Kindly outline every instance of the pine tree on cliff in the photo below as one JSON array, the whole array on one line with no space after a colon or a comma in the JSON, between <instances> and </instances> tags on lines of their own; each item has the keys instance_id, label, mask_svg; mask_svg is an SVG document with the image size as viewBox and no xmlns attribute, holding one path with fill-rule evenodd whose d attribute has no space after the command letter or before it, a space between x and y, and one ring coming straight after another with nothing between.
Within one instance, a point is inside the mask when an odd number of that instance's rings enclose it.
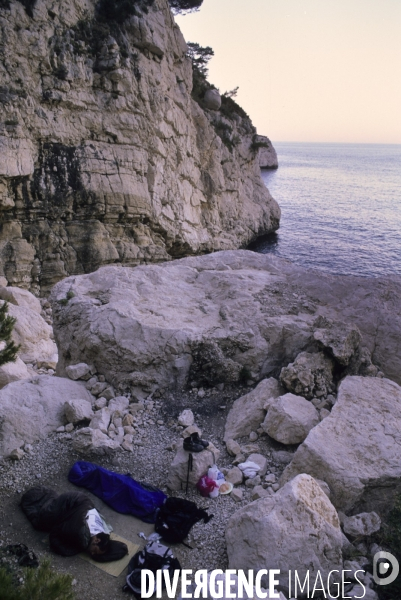
<instances>
[{"instance_id":1,"label":"pine tree on cliff","mask_svg":"<svg viewBox=\"0 0 401 600\"><path fill-rule=\"evenodd\" d=\"M14 317L7 315L8 309L8 305L5 301L1 307L0 305L0 366L6 363L15 361L17 357L17 353L20 346L17 346L11 339L12 330L16 321Z\"/></svg>"}]
</instances>

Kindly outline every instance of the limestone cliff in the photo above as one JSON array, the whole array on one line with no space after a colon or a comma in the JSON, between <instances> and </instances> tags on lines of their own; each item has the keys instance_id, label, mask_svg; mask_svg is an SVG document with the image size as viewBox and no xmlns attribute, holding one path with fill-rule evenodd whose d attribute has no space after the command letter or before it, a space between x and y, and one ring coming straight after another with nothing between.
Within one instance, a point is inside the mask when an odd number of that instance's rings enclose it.
<instances>
[{"instance_id":1,"label":"limestone cliff","mask_svg":"<svg viewBox=\"0 0 401 600\"><path fill-rule=\"evenodd\" d=\"M256 131L248 118L235 110L231 113L205 109L192 99L192 68L183 36L174 21L167 0L136 0L134 14L119 22L101 19L95 0L0 0L0 276L4 275L10 284L44 292L66 275L89 272L107 263L133 265L187 255L243 246L258 235L277 228L281 212L260 179L258 150L253 142Z\"/></svg>"}]
</instances>

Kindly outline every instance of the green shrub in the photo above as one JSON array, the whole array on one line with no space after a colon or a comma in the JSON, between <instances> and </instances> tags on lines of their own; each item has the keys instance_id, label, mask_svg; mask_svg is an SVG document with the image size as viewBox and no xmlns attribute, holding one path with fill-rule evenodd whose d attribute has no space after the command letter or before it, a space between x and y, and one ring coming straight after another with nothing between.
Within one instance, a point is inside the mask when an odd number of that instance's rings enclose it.
<instances>
[{"instance_id":1,"label":"green shrub","mask_svg":"<svg viewBox=\"0 0 401 600\"><path fill-rule=\"evenodd\" d=\"M121 24L122 23L131 16L138 15L142 12L148 12L148 7L153 4L154 0L99 0L99 1L96 7L97 11L97 17L105 22L114 21Z\"/></svg>"},{"instance_id":2,"label":"green shrub","mask_svg":"<svg viewBox=\"0 0 401 600\"><path fill-rule=\"evenodd\" d=\"M16 583L12 575L3 567L0 568L0 600L74 600L74 594L72 588L72 577L69 575L64 575L56 573L52 570L49 561L44 561L37 569L27 568L23 570L22 579L22 583Z\"/></svg>"},{"instance_id":3,"label":"green shrub","mask_svg":"<svg viewBox=\"0 0 401 600\"><path fill-rule=\"evenodd\" d=\"M0 366L10 362L14 362L17 357L17 353L20 347L13 342L11 338L13 328L16 321L14 317L7 315L8 309L8 303L4 302L0 309L0 342L5 342L5 347L0 352Z\"/></svg>"}]
</instances>

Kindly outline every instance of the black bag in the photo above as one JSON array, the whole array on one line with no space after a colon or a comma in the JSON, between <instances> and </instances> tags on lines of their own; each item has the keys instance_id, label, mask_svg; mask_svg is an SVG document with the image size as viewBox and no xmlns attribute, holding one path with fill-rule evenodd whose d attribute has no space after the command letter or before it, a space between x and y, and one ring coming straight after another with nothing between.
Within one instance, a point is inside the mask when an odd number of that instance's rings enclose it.
<instances>
[{"instance_id":1,"label":"black bag","mask_svg":"<svg viewBox=\"0 0 401 600\"><path fill-rule=\"evenodd\" d=\"M184 543L183 541L187 536L193 525L203 519L205 524L214 516L209 514L204 510L198 508L194 502L179 498L168 497L159 510L156 517L155 527L155 531L160 534L167 543Z\"/></svg>"},{"instance_id":2,"label":"black bag","mask_svg":"<svg viewBox=\"0 0 401 600\"><path fill-rule=\"evenodd\" d=\"M126 584L122 590L128 592L133 592L137 599L141 598L141 573L142 569L147 569L156 574L156 570L169 570L171 580L175 570L181 570L181 566L178 560L174 556L170 548L158 542L154 541L147 544L144 549L136 553L128 564L128 574L126 580ZM162 578L162 586L165 587L164 582Z\"/></svg>"}]
</instances>

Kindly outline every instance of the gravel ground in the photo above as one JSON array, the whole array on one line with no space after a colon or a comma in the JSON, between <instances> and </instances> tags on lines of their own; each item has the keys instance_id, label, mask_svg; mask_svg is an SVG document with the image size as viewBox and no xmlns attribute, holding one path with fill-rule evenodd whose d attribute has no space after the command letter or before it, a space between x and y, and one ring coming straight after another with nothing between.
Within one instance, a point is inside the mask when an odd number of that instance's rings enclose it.
<instances>
[{"instance_id":1,"label":"gravel ground","mask_svg":"<svg viewBox=\"0 0 401 600\"><path fill-rule=\"evenodd\" d=\"M191 408L195 415L196 424L202 429L202 437L214 443L221 453L217 466L231 468L233 458L228 455L222 442L226 416L234 400L250 390L247 386L220 391L216 388L206 391L202 398L195 392L169 395L154 402L143 413L140 437L143 445L135 446L134 454L123 451L111 457L92 460L102 466L120 473L130 473L134 479L157 486L170 495L185 497L196 502L198 506L213 514L214 518L207 524L200 522L193 527L186 542L194 549L189 549L180 544L173 548L184 569L227 569L227 558L225 544L225 530L229 517L242 506L251 501L251 489L243 486L244 494L242 502L235 502L228 494L213 500L201 497L196 490L190 490L187 497L183 491L172 494L165 487L168 469L175 453L171 446L180 438L180 428L177 424L177 418L182 409ZM22 493L28 488L38 484L51 487L61 492L76 488L67 481L67 473L74 462L83 458L72 451L72 440L69 434L53 434L46 439L33 445L32 450L20 461L3 460L0 464L0 547L12 543L24 543L40 557L50 556L55 569L71 573L75 580L76 595L78 600L117 600L130 597L120 591L125 579L125 573L118 578L113 578L77 557L69 558L58 557L48 551L46 534L34 531L18 506ZM150 534L154 528L128 516L118 515L95 498L97 504L116 532L143 546L145 542L136 535L140 531ZM263 435L255 442L260 452L269 459L268 472L273 472L279 477L284 466L273 462L271 451L285 448ZM249 443L249 439L243 439L241 445Z\"/></svg>"}]
</instances>

